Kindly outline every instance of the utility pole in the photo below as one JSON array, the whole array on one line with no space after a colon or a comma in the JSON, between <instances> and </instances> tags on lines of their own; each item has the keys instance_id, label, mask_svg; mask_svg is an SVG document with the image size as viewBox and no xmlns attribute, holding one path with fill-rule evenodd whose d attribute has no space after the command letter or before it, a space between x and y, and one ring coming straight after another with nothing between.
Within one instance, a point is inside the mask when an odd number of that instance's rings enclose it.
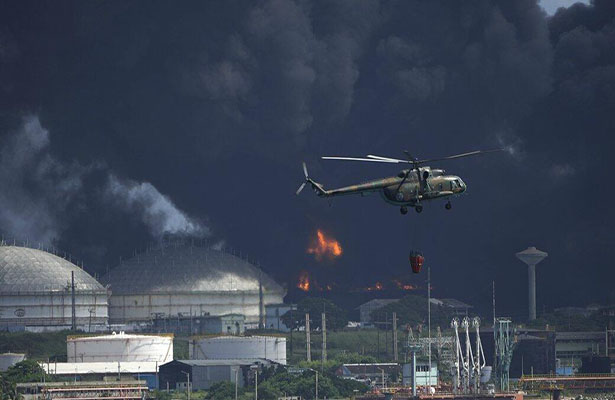
<instances>
[{"instance_id":1,"label":"utility pole","mask_svg":"<svg viewBox=\"0 0 615 400\"><path fill-rule=\"evenodd\" d=\"M310 333L310 314L306 312L305 317L305 322L306 342L306 358L308 362L311 362L311 354Z\"/></svg>"},{"instance_id":2,"label":"utility pole","mask_svg":"<svg viewBox=\"0 0 615 400\"><path fill-rule=\"evenodd\" d=\"M398 362L398 348L397 327L397 316L396 312L393 312L393 319L392 323L393 335L393 343L394 361Z\"/></svg>"},{"instance_id":3,"label":"utility pole","mask_svg":"<svg viewBox=\"0 0 615 400\"><path fill-rule=\"evenodd\" d=\"M430 266L428 263L427 270L428 280L427 284L428 298L428 382L427 386L429 387L429 392L431 395L431 367L432 369L431 362L432 362L431 357L431 293L430 270Z\"/></svg>"},{"instance_id":4,"label":"utility pole","mask_svg":"<svg viewBox=\"0 0 615 400\"><path fill-rule=\"evenodd\" d=\"M74 271L71 271L71 327L72 331L76 331L76 309L75 292Z\"/></svg>"},{"instance_id":5,"label":"utility pole","mask_svg":"<svg viewBox=\"0 0 615 400\"><path fill-rule=\"evenodd\" d=\"M238 377L239 367L236 367L235 372L235 400L239 399L238 398Z\"/></svg>"},{"instance_id":6,"label":"utility pole","mask_svg":"<svg viewBox=\"0 0 615 400\"><path fill-rule=\"evenodd\" d=\"M318 371L315 371L315 399L318 400Z\"/></svg>"},{"instance_id":7,"label":"utility pole","mask_svg":"<svg viewBox=\"0 0 615 400\"><path fill-rule=\"evenodd\" d=\"M323 312L321 316L322 318L322 366L324 369L324 364L327 360L327 351L326 320L326 314Z\"/></svg>"}]
</instances>

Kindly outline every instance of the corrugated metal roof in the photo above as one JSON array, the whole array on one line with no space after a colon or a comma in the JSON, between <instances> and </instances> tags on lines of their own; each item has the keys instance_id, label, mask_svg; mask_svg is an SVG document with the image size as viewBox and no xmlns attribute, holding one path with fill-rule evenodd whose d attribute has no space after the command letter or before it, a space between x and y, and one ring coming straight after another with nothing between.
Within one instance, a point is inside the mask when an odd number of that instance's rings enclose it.
<instances>
[{"instance_id":1,"label":"corrugated metal roof","mask_svg":"<svg viewBox=\"0 0 615 400\"><path fill-rule=\"evenodd\" d=\"M186 365L193 366L231 366L240 365L265 364L278 364L273 361L268 359L260 358L253 358L251 359L227 359L205 360L175 360L170 362L178 362Z\"/></svg>"},{"instance_id":2,"label":"corrugated metal roof","mask_svg":"<svg viewBox=\"0 0 615 400\"><path fill-rule=\"evenodd\" d=\"M285 290L272 279L258 268L247 261L233 255L217 250L185 244L167 243L125 261L102 278L102 282L110 284L112 293L121 295L132 294L177 293L246 291L259 292L259 279L262 280L263 290L270 293L275 292L284 294Z\"/></svg>"},{"instance_id":3,"label":"corrugated metal roof","mask_svg":"<svg viewBox=\"0 0 615 400\"><path fill-rule=\"evenodd\" d=\"M87 291L106 292L105 288L86 272L69 261L44 251L24 247L0 245L0 293L33 292L70 291L71 271L74 271L76 291Z\"/></svg>"},{"instance_id":4,"label":"corrugated metal roof","mask_svg":"<svg viewBox=\"0 0 615 400\"><path fill-rule=\"evenodd\" d=\"M62 375L103 374L118 374L118 365L121 373L157 373L156 366L160 367L161 363L151 362L85 362L83 363L38 363L44 370L50 374Z\"/></svg>"}]
</instances>

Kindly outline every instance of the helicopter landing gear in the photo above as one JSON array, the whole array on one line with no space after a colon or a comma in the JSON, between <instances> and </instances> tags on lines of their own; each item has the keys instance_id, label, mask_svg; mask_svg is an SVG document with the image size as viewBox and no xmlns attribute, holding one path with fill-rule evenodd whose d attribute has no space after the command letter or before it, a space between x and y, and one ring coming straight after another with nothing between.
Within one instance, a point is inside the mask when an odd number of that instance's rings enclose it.
<instances>
[{"instance_id":1,"label":"helicopter landing gear","mask_svg":"<svg viewBox=\"0 0 615 400\"><path fill-rule=\"evenodd\" d=\"M452 205L450 201L448 201L445 205L445 209L448 210L450 210L452 207Z\"/></svg>"},{"instance_id":2,"label":"helicopter landing gear","mask_svg":"<svg viewBox=\"0 0 615 400\"><path fill-rule=\"evenodd\" d=\"M415 206L415 210L417 213L421 213L423 209L423 206L421 205L417 205Z\"/></svg>"},{"instance_id":3,"label":"helicopter landing gear","mask_svg":"<svg viewBox=\"0 0 615 400\"><path fill-rule=\"evenodd\" d=\"M402 206L400 209L400 213L403 215L406 215L408 212L408 210L406 206Z\"/></svg>"}]
</instances>

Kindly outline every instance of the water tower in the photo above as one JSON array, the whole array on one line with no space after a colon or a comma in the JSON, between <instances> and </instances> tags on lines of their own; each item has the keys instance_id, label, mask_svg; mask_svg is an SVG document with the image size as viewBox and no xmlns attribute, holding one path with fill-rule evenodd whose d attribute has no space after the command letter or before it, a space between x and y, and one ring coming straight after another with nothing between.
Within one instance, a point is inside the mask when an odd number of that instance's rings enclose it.
<instances>
[{"instance_id":1,"label":"water tower","mask_svg":"<svg viewBox=\"0 0 615 400\"><path fill-rule=\"evenodd\" d=\"M536 287L535 268L538 263L548 256L548 253L540 251L534 247L530 247L523 251L516 253L517 258L524 262L528 267L528 282L529 288L528 292L529 314L529 320L536 320Z\"/></svg>"}]
</instances>

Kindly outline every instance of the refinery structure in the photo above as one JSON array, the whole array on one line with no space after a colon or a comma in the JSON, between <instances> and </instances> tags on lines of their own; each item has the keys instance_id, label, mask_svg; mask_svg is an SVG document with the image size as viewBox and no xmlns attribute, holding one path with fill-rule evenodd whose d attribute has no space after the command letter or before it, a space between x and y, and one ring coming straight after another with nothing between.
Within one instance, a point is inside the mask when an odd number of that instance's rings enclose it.
<instances>
[{"instance_id":1,"label":"refinery structure","mask_svg":"<svg viewBox=\"0 0 615 400\"><path fill-rule=\"evenodd\" d=\"M67 259L44 250L5 244L0 245L0 329L8 330L23 329L34 331L77 329L89 332L110 330L110 326L118 329L135 328L148 331L157 321L178 321L195 326L206 325L211 317L236 316L228 329L218 333L242 333L245 326L254 328L264 325L266 306L283 303L286 290L255 265L244 259L222 251L181 242L163 242L122 262L98 281L84 270Z\"/></svg>"},{"instance_id":2,"label":"refinery structure","mask_svg":"<svg viewBox=\"0 0 615 400\"><path fill-rule=\"evenodd\" d=\"M286 291L259 268L246 260L226 252L183 242L162 243L124 261L101 279L108 286L111 292L109 303L109 318L111 324L121 324L149 322L157 318L184 318L193 319L206 316L217 316L231 314L239 314L245 316L245 323L255 327L264 321L264 309L267 304L282 304Z\"/></svg>"},{"instance_id":3,"label":"refinery structure","mask_svg":"<svg viewBox=\"0 0 615 400\"><path fill-rule=\"evenodd\" d=\"M0 246L0 328L25 327L34 331L67 329L74 328L85 329L107 329L108 321L108 290L81 268L66 259L42 250L12 245L7 245L3 242Z\"/></svg>"},{"instance_id":4,"label":"refinery structure","mask_svg":"<svg viewBox=\"0 0 615 400\"><path fill-rule=\"evenodd\" d=\"M70 388L59 388L58 384L32 383L17 387L20 394L70 391L77 399L91 396L90 390L121 398L127 385L142 395L152 389L175 391L210 390L217 382L229 382L237 388L256 387L259 374L270 368L282 368L293 374L315 373L315 389L318 394L318 370L296 366L298 361L317 362L323 366L332 358L328 352L340 339L327 331L330 311L324 307L316 313L297 314L297 305L284 303L287 291L252 262L227 252L182 241L160 243L121 262L98 281L68 258L44 250L5 244L0 245L0 329L6 331L22 330L40 332L72 329L66 340L66 360L38 362L42 369L57 380L74 383ZM386 313L383 321L379 311L400 302L400 298L377 298L376 292L369 291L371 299L356 308L358 321L341 329L360 330L377 337L377 362L341 364L335 373L336 377L364 383L371 389L362 399L398 398L405 399L498 398L508 400L518 399L517 390L538 388L554 391L549 382L563 388L581 383L575 376L597 360L610 367L615 359L615 332L608 327L602 332L556 332L548 328L530 328L517 324L510 318L496 315L495 283L493 289L493 321L476 316L471 305L449 298L433 299L429 288L424 304L428 319L414 328L408 324L400 330L398 312ZM530 247L514 255L528 266L528 323L536 320L536 265L547 257L546 252ZM5 369L27 358L27 349L13 349L21 352L0 353L0 369ZM451 325L431 329L431 314L434 308L446 311ZM611 385L615 391L615 375L589 379L582 385ZM358 355L367 348L343 349ZM384 358L381 351L381 334L385 338ZM596 312L598 308L589 310L567 310L571 312ZM176 356L178 346L184 349L181 357ZM432 287L427 267L428 288Z\"/></svg>"}]
</instances>

